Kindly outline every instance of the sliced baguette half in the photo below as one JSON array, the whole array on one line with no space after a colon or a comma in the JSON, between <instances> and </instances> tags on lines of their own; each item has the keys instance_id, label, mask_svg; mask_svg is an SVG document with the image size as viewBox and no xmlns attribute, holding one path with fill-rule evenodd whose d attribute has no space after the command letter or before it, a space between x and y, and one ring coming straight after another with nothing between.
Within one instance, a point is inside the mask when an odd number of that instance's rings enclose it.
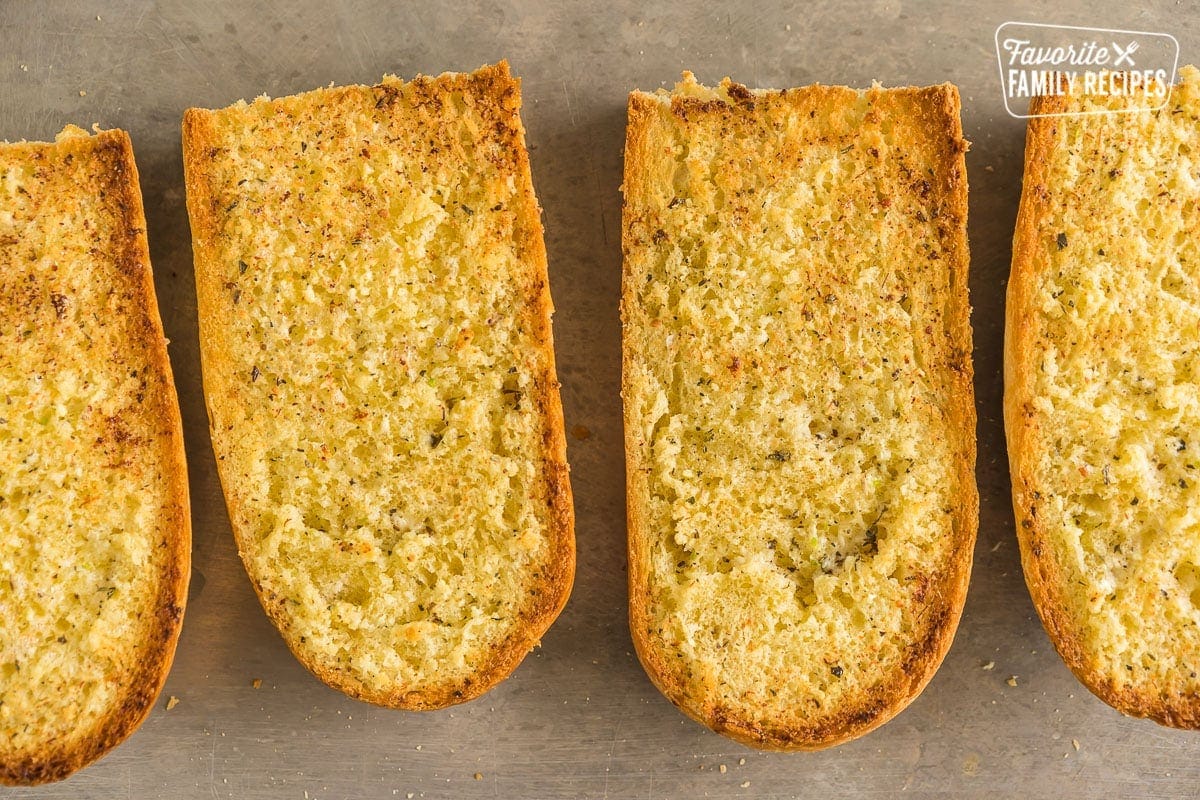
<instances>
[{"instance_id":1,"label":"sliced baguette half","mask_svg":"<svg viewBox=\"0 0 1200 800\"><path fill-rule=\"evenodd\" d=\"M520 86L503 63L470 73L327 89L213 111L191 108L184 118L184 161L194 248L204 386L215 455L237 544L262 604L299 660L324 682L357 698L397 708L432 709L474 698L508 675L547 631L568 597L574 574L573 514L552 339L546 257L519 112Z\"/></svg>"},{"instance_id":2,"label":"sliced baguette half","mask_svg":"<svg viewBox=\"0 0 1200 800\"><path fill-rule=\"evenodd\" d=\"M1005 355L1005 417L1016 524L1026 582L1047 632L1066 664L1093 693L1122 712L1176 727L1200 729L1200 331L1196 316L1200 295L1200 72L1187 66L1162 110L1128 112L1130 99L1075 95L1035 100L1032 114L1056 114L1028 121L1024 177L1008 290Z\"/></svg>"},{"instance_id":3,"label":"sliced baguette half","mask_svg":"<svg viewBox=\"0 0 1200 800\"><path fill-rule=\"evenodd\" d=\"M762 749L818 749L859 736L891 718L923 690L948 650L964 603L977 524L971 345L967 297L966 180L957 90L953 86L859 91L822 85L784 91L752 91L731 81L706 89L687 74L672 92L631 94L625 156L623 327L631 629L637 652L652 681L687 714L723 734Z\"/></svg>"},{"instance_id":4,"label":"sliced baguette half","mask_svg":"<svg viewBox=\"0 0 1200 800\"><path fill-rule=\"evenodd\" d=\"M129 136L117 129L90 135L70 125L53 143L0 144L0 783L35 784L61 779L98 758L129 736L148 715L171 666L183 615L190 562L190 518L181 420L152 280L142 200Z\"/></svg>"}]
</instances>

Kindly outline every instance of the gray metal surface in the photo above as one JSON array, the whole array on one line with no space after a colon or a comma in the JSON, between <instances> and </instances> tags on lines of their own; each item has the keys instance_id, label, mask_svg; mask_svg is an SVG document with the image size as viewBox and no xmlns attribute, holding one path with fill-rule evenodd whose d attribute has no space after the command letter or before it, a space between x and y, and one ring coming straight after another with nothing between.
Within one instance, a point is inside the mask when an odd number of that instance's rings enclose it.
<instances>
[{"instance_id":1,"label":"gray metal surface","mask_svg":"<svg viewBox=\"0 0 1200 800\"><path fill-rule=\"evenodd\" d=\"M1024 126L1002 110L992 32L1009 19L1171 32L1180 39L1182 64L1197 60L1200 18L1191 4L1161 1L1134 5L1116 0L966 4L885 0L709 6L699 2L542 3L535 0L494 0L452 8L434 4L162 0L156 3L10 2L0 3L0 138L50 138L66 122L129 129L142 178L158 292L183 409L194 515L194 575L182 640L163 698L143 728L109 756L62 784L34 790L0 790L0 798L304 798L1025 797L1191 797L1200 794L1200 737L1119 716L1077 684L1048 643L1022 582L1013 530L1001 419L1003 300L1021 174ZM625 617L624 494L619 388L620 185L625 92L672 82L685 67L707 82L728 75L751 86L956 82L962 90L969 168L981 524L969 599L954 647L925 693L893 722L855 742L816 754L764 754L739 746L685 719L651 686L632 653ZM372 83L387 71L403 76L471 69L504 56L522 79L535 184L545 212L558 354L578 520L579 565L574 595L559 621L512 678L478 701L437 713L403 713L363 705L326 688L297 664L261 611L235 552L207 435L198 363L194 289L180 156L180 118L188 105L219 106L263 93L280 95L335 82Z\"/></svg>"}]
</instances>

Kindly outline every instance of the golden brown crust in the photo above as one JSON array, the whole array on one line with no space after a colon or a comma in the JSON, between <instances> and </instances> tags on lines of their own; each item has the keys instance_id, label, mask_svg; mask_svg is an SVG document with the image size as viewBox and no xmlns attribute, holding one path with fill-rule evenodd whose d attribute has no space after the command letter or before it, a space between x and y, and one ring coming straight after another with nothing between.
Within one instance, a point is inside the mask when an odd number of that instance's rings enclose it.
<instances>
[{"instance_id":1,"label":"golden brown crust","mask_svg":"<svg viewBox=\"0 0 1200 800\"><path fill-rule=\"evenodd\" d=\"M693 687L654 636L649 603L649 542L661 533L649 529L642 500L648 494L648 471L636 456L642 445L629 397L635 353L625 332L622 363L625 432L629 569L629 615L631 634L638 657L654 685L687 716L726 736L759 749L789 751L818 750L856 738L883 724L904 708L923 690L941 663L952 642L965 601L978 522L978 496L974 478L975 446L972 351L967 282L969 257L966 237L967 184L958 90L952 83L933 87L886 90L909 93L920 100L921 129L946 133L938 147L936 196L945 212L944 246L950 278L944 317L946 339L952 346L945 400L957 480L962 492L951 523L955 540L951 559L928 585L926 635L908 646L904 660L887 683L876 685L853 702L808 720L800 709L792 718L756 723L749 709L715 706ZM644 160L651 120L659 113L660 99L635 91L629 97L624 183L625 198L639 195L650 172ZM671 112L685 119L691 114L735 115L754 106L757 93L737 84L726 84L729 100L672 96ZM843 106L858 93L844 87L814 86L782 92L804 110ZM637 288L631 284L628 254L637 243L631 235L631 210L626 201L622 243L627 257L622 290L622 321L627 327Z\"/></svg>"},{"instance_id":2,"label":"golden brown crust","mask_svg":"<svg viewBox=\"0 0 1200 800\"><path fill-rule=\"evenodd\" d=\"M1047 184L1047 165L1060 144L1056 139L1057 131L1069 116L1033 116L1028 120L1022 192L1014 235L1012 267L1007 291L1004 354L1004 417L1011 476L1013 508L1024 576L1035 607L1056 650L1080 682L1100 699L1126 715L1148 718L1166 726L1200 730L1200 696L1163 693L1119 685L1102 670L1067 613L1066 579L1038 515L1039 487L1034 473L1038 426L1030 380L1037 351L1039 312L1035 304L1034 287L1040 264L1037 254L1044 221L1050 217L1055 188ZM1069 110L1068 97L1036 97L1030 105L1030 115L1066 114Z\"/></svg>"},{"instance_id":3,"label":"golden brown crust","mask_svg":"<svg viewBox=\"0 0 1200 800\"><path fill-rule=\"evenodd\" d=\"M188 486L181 417L156 299L146 234L146 224L136 165L128 133L122 130L108 130L91 137L70 137L54 145L33 144L5 145L28 148L33 159L42 158L49 149L99 161L104 167L100 186L80 188L101 198L101 214L112 214L124 236L109 254L127 285L118 288L126 327L135 337L126 344L130 350L144 354L148 377L139 409L147 426L155 431L153 443L169 466L164 477L174 504L155 522L158 547L165 550L156 598L135 598L154 610L156 624L152 638L135 644L142 653L132 674L112 677L122 683L122 690L107 719L74 743L48 742L35 752L0 753L0 784L33 785L60 780L94 761L127 738L147 718L170 670L181 628L190 572L191 536ZM107 353L88 353L81 357L103 361Z\"/></svg>"},{"instance_id":4,"label":"golden brown crust","mask_svg":"<svg viewBox=\"0 0 1200 800\"><path fill-rule=\"evenodd\" d=\"M553 308L549 289L547 257L520 115L520 81L512 77L506 60L470 73L448 73L435 78L420 76L409 84L434 102L451 92L468 92L495 105L496 124L504 129L495 135L512 142L510 155L522 201L516 229L519 234L518 253L534 280L523 317L542 347L543 368L535 378L531 397L544 422L540 459L552 552L541 582L520 613L520 622L474 674L463 679L414 689L396 685L384 691L370 687L343 670L314 658L291 631L289 616L281 599L271 597L252 571L247 554L247 531L236 522L245 519L233 483L237 478L217 463L237 543L261 604L298 660L320 680L352 697L382 706L412 710L432 710L471 700L505 679L537 644L564 607L573 585L575 569L574 514L561 403L555 368L551 323ZM216 190L208 165L215 139L212 129L212 111L194 108L186 110L183 122L183 145L187 203L192 227L200 326L201 353L208 404L219 402L209 390L207 377L232 368L230 356L220 348L222 339L213 332L223 322L215 312L223 305L220 253L216 243L220 233ZM389 85L346 87L338 91L381 92L381 103L395 90Z\"/></svg>"}]
</instances>

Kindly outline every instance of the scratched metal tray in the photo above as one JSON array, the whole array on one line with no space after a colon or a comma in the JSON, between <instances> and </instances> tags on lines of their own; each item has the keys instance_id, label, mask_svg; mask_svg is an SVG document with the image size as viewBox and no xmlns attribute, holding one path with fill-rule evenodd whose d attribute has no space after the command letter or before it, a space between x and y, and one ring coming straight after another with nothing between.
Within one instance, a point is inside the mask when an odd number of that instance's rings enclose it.
<instances>
[{"instance_id":1,"label":"scratched metal tray","mask_svg":"<svg viewBox=\"0 0 1200 800\"><path fill-rule=\"evenodd\" d=\"M1180 40L1182 64L1196 60L1200 18L1190 3L1101 0L1061 0L1048 8L1036 3L863 0L734 4L493 0L466 4L304 1L25 2L0 2L0 138L50 138L66 122L124 127L131 132L141 173L156 282L183 410L194 516L194 574L183 636L163 698L141 730L109 756L63 783L33 790L0 790L0 798L404 798L897 797L1193 797L1200 793L1200 736L1122 717L1085 692L1052 650L1024 590L1014 538L1001 418L1003 299L1021 174L1024 126L1002 108L993 39L997 24L1017 20L1171 32ZM743 748L683 718L650 684L633 655L625 618L624 494L619 388L620 181L626 91L671 82L686 67L708 82L729 75L748 85L957 83L962 90L969 170L981 524L969 600L954 647L925 693L893 722L855 742L816 754L766 754ZM261 611L236 554L212 459L201 395L191 254L181 169L180 118L188 105L219 106L263 93L281 95L322 85L472 68L506 57L521 78L535 183L545 213L559 365L577 510L579 565L574 595L558 622L513 677L479 700L438 713L402 713L360 704L324 687L297 664Z\"/></svg>"}]
</instances>

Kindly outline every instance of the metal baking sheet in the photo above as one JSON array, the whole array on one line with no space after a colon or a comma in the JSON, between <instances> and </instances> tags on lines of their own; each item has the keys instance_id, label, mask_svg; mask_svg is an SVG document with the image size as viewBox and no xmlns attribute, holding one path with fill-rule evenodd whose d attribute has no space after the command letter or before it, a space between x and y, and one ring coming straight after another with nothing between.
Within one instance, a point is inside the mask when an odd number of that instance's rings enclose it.
<instances>
[{"instance_id":1,"label":"metal baking sheet","mask_svg":"<svg viewBox=\"0 0 1200 800\"><path fill-rule=\"evenodd\" d=\"M110 755L60 785L0 791L0 798L584 798L1194 797L1200 794L1200 736L1122 717L1088 694L1053 652L1022 581L1013 529L1001 417L1003 304L1022 165L1024 122L1007 116L1001 98L992 34L1001 22L1014 20L1168 32L1180 41L1182 64L1197 60L1200 14L1192 1L1063 0L1055 3L850 0L829 3L561 2L502 0L455 4L366 0L75 2L0 2L0 138L50 139L66 122L129 129L142 179L156 282L186 427L194 526L194 574L182 639L164 694L144 727ZM623 467L619 388L620 193L626 92L672 83L686 67L709 83L727 75L750 86L781 87L812 83L959 84L962 93L968 152L981 519L969 598L954 647L924 694L888 725L853 743L815 754L769 754L742 747L684 718L652 687L633 655L626 623ZM558 359L577 512L578 572L572 601L542 643L508 681L475 702L434 713L404 713L364 705L323 686L296 662L260 609L234 548L207 435L198 360L195 299L180 155L180 116L188 105L217 106L264 93L278 96L323 85L473 68L504 57L523 80L524 108L536 188L545 211Z\"/></svg>"}]
</instances>

